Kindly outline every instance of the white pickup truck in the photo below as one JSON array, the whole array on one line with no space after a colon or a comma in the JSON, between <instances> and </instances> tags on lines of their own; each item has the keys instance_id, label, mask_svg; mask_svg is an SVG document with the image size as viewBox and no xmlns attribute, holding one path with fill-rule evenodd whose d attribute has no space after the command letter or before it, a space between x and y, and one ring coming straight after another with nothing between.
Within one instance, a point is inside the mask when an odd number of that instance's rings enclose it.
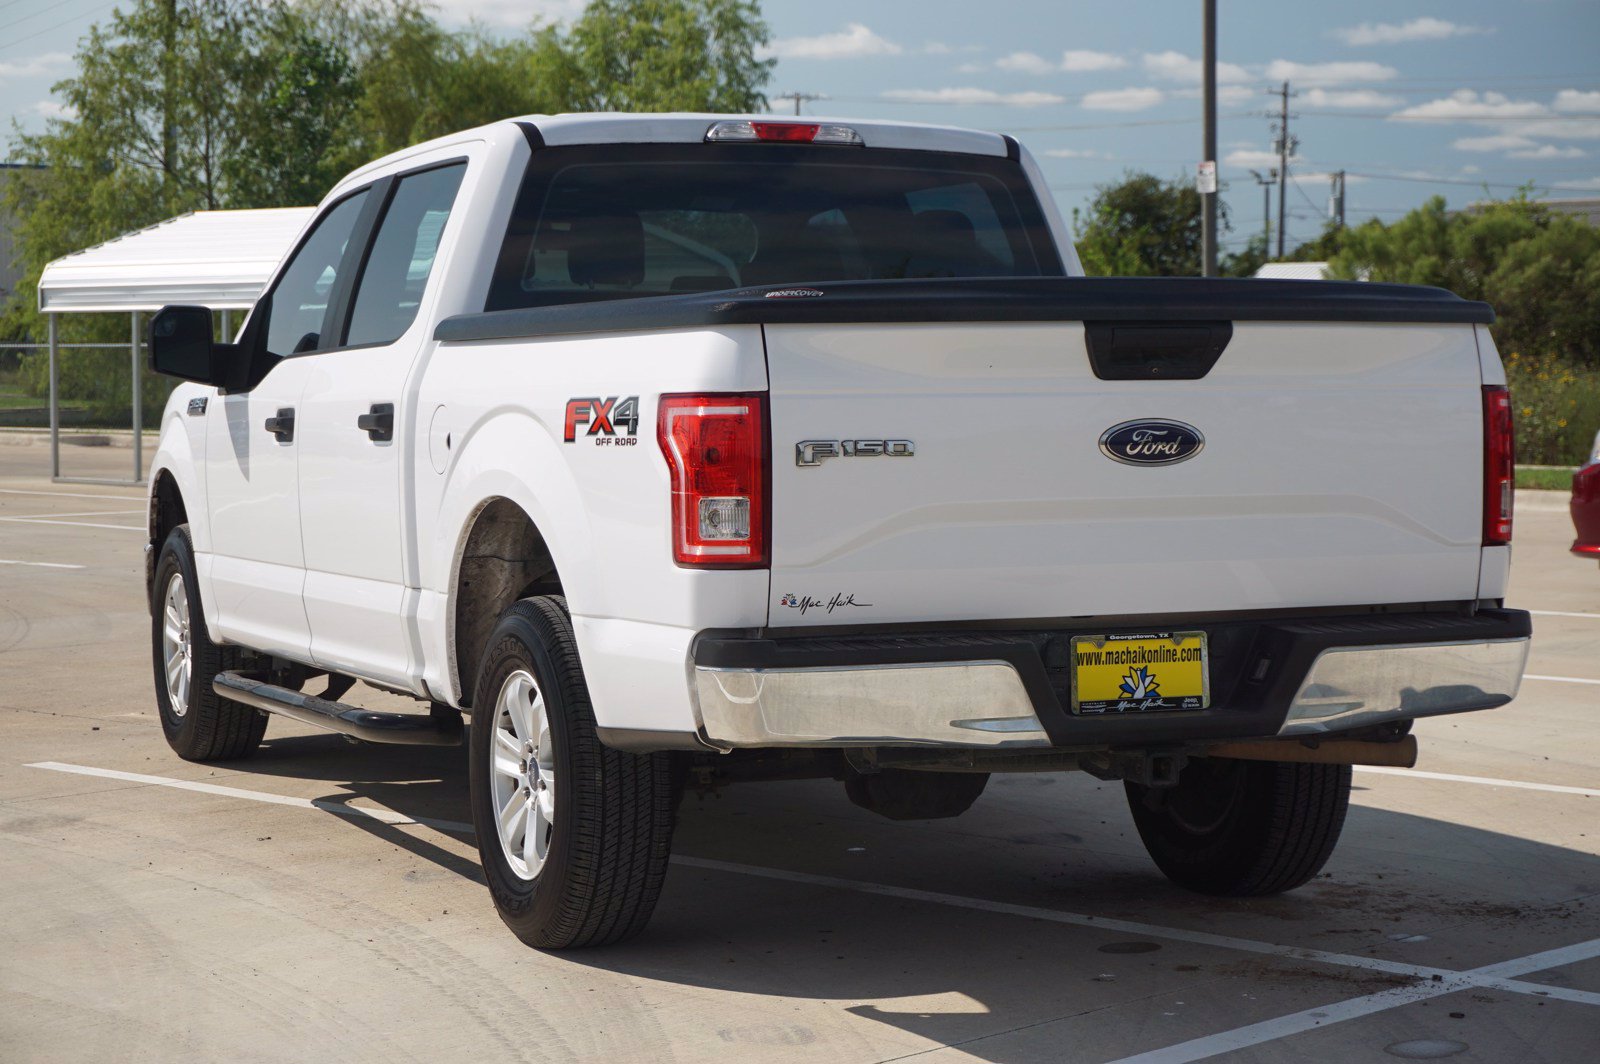
<instances>
[{"instance_id":1,"label":"white pickup truck","mask_svg":"<svg viewBox=\"0 0 1600 1064\"><path fill-rule=\"evenodd\" d=\"M169 306L150 325L154 368L184 379L167 408L151 479L149 579L155 683L165 735L180 757L204 761L250 755L274 713L373 742L467 744L477 845L500 916L528 944L559 948L614 942L642 929L661 889L681 790L763 778L835 778L857 804L895 818L954 816L973 804L992 772L1081 770L1125 782L1133 818L1159 869L1183 886L1220 895L1283 892L1316 875L1339 837L1355 763L1413 764L1415 717L1503 706L1516 695L1531 632L1527 613L1503 609L1511 536L1511 417L1487 307L1435 289L1349 283L1086 278L1036 163L1009 136L924 126L703 115L569 115L505 121L414 147L352 173L334 188L232 343L215 342L208 310ZM418 699L417 713L372 712L347 699L356 681Z\"/></svg>"}]
</instances>

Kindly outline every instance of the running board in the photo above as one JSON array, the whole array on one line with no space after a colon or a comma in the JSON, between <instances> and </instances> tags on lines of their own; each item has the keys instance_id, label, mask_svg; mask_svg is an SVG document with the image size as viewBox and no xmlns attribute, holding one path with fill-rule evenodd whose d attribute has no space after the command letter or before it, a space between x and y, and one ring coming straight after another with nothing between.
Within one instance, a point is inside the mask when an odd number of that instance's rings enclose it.
<instances>
[{"instance_id":1,"label":"running board","mask_svg":"<svg viewBox=\"0 0 1600 1064\"><path fill-rule=\"evenodd\" d=\"M464 731L459 714L453 711L430 715L377 712L322 698L272 684L249 674L225 671L214 677L213 688L219 696L270 713L284 716L372 743L436 746L461 746Z\"/></svg>"}]
</instances>

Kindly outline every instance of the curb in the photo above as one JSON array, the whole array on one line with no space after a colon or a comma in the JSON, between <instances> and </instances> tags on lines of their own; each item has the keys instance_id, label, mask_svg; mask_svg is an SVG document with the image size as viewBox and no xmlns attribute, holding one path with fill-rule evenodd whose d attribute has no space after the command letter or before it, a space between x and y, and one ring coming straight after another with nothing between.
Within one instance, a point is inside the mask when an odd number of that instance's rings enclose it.
<instances>
[{"instance_id":1,"label":"curb","mask_svg":"<svg viewBox=\"0 0 1600 1064\"><path fill-rule=\"evenodd\" d=\"M63 429L60 433L60 441L63 446L133 449L133 434L131 430L109 430L87 431L80 429ZM50 434L48 429L0 427L0 446L28 446L48 448L50 444ZM152 454L159 442L159 433L147 432L142 433L144 445Z\"/></svg>"}]
</instances>

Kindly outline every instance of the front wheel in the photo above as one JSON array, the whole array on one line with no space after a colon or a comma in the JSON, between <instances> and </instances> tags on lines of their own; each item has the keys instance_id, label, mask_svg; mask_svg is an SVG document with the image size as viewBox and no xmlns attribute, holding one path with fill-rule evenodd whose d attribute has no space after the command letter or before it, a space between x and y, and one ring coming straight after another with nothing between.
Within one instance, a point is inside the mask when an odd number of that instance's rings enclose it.
<instances>
[{"instance_id":1,"label":"front wheel","mask_svg":"<svg viewBox=\"0 0 1600 1064\"><path fill-rule=\"evenodd\" d=\"M600 742L564 600L555 596L518 601L506 611L489 638L475 691L469 739L471 803L478 847L489 889L501 918L524 943L539 948L573 948L610 944L638 934L648 921L663 886L669 854L675 803L669 754L633 755L610 749Z\"/></svg>"},{"instance_id":2,"label":"front wheel","mask_svg":"<svg viewBox=\"0 0 1600 1064\"><path fill-rule=\"evenodd\" d=\"M1353 775L1350 766L1212 758L1190 759L1173 787L1153 788L1130 782L1124 784L1136 827L1153 861L1172 882L1201 893L1226 896L1258 896L1285 892L1304 884L1319 872L1336 846L1345 819Z\"/></svg>"}]
</instances>

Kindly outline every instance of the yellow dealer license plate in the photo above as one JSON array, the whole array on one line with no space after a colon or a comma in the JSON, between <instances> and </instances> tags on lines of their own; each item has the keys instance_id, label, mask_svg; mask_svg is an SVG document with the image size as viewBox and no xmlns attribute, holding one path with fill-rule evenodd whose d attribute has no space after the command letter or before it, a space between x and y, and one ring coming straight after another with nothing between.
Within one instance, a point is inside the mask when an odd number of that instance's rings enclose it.
<instances>
[{"instance_id":1,"label":"yellow dealer license plate","mask_svg":"<svg viewBox=\"0 0 1600 1064\"><path fill-rule=\"evenodd\" d=\"M1084 715L1205 709L1209 704L1209 675L1205 632L1176 632L1102 636L1078 636L1072 640L1073 683L1072 711Z\"/></svg>"}]
</instances>

